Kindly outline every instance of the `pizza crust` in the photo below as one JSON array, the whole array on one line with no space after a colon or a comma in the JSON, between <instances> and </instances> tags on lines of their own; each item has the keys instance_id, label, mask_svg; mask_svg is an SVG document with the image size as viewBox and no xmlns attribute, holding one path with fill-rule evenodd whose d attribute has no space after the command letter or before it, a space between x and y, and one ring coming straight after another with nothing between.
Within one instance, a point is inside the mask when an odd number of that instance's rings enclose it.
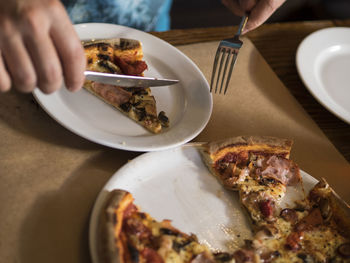
<instances>
[{"instance_id":1,"label":"pizza crust","mask_svg":"<svg viewBox=\"0 0 350 263\"><path fill-rule=\"evenodd\" d=\"M97 242L97 247L98 263L124 263L121 259L120 255L123 254L121 245L118 245L118 241L116 239L116 233L121 230L122 220L122 216L123 212L128 205L133 201L132 195L126 191L117 189L110 192L107 196L103 205L98 220Z\"/></svg>"},{"instance_id":2,"label":"pizza crust","mask_svg":"<svg viewBox=\"0 0 350 263\"><path fill-rule=\"evenodd\" d=\"M249 136L239 136L213 142L208 143L205 147L205 153L210 155L211 159L216 160L222 157L228 152L236 152L253 150L256 151L264 151L273 153L278 154L285 154L284 157L288 158L291 150L292 144L292 140L268 136L261 136L251 135Z\"/></svg>"}]
</instances>

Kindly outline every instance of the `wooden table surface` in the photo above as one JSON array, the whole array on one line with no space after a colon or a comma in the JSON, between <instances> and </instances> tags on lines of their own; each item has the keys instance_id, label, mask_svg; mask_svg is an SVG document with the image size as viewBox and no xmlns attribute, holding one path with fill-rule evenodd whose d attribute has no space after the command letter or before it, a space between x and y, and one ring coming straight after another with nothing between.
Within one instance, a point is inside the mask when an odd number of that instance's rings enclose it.
<instances>
[{"instance_id":1,"label":"wooden table surface","mask_svg":"<svg viewBox=\"0 0 350 263\"><path fill-rule=\"evenodd\" d=\"M350 26L350 20L329 20L325 21L315 21L284 23L266 24L247 34L264 58L284 84L318 125L343 156L350 162L350 125L336 117L320 104L308 91L298 75L295 63L295 57L298 46L303 39L311 33L322 28L338 26ZM234 25L227 27L189 29L181 30L173 30L165 32L157 32L151 33L170 43L176 45L219 40L230 37L238 29Z\"/></svg>"}]
</instances>

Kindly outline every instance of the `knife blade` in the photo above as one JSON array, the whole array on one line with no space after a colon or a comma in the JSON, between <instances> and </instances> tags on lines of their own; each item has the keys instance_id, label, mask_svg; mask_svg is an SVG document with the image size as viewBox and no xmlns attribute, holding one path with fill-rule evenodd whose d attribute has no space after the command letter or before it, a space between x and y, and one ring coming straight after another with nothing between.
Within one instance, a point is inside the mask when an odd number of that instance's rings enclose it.
<instances>
[{"instance_id":1,"label":"knife blade","mask_svg":"<svg viewBox=\"0 0 350 263\"><path fill-rule=\"evenodd\" d=\"M179 80L167 79L163 79L147 77L135 76L115 74L105 73L90 71L86 71L84 72L86 80L89 80L106 84L114 85L122 87L136 87L143 88L150 87L167 86L175 84L179 82Z\"/></svg>"}]
</instances>

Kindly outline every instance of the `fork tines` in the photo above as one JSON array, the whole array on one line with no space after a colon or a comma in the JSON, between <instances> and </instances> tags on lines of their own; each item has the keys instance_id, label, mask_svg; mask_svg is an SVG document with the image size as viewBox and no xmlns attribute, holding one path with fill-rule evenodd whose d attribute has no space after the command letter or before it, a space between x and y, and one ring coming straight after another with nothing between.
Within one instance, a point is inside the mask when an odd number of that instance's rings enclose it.
<instances>
[{"instance_id":1,"label":"fork tines","mask_svg":"<svg viewBox=\"0 0 350 263\"><path fill-rule=\"evenodd\" d=\"M213 67L212 75L211 79L210 92L214 89L217 94L219 87L219 93L221 93L224 86L224 95L226 93L233 69L234 65L236 61L239 50L243 43L239 38L244 27L249 17L243 16L237 32L233 38L227 39L220 41L215 57Z\"/></svg>"},{"instance_id":2,"label":"fork tines","mask_svg":"<svg viewBox=\"0 0 350 263\"><path fill-rule=\"evenodd\" d=\"M233 69L235 63L237 58L238 52L243 43L239 40L229 39L221 41L217 50L215 57L211 79L210 92L212 91L215 86L215 93L217 93L219 86L219 93L221 93L224 86L224 93L225 95L229 84Z\"/></svg>"}]
</instances>

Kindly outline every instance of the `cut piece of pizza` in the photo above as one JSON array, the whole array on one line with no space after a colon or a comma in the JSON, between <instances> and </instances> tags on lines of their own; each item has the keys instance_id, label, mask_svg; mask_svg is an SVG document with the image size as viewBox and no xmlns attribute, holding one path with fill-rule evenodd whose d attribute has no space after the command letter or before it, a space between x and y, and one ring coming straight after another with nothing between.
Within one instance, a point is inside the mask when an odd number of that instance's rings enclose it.
<instances>
[{"instance_id":1,"label":"cut piece of pizza","mask_svg":"<svg viewBox=\"0 0 350 263\"><path fill-rule=\"evenodd\" d=\"M300 173L297 165L289 159L292 142L290 140L273 137L255 136L240 136L216 142L211 142L202 146L201 151L204 161L213 175L216 176L223 186L231 190L237 190L240 196L240 200L242 204L246 209L255 226L275 220L275 219L281 208L279 204L283 198L286 192L287 186L296 185L301 181Z\"/></svg>"},{"instance_id":2,"label":"cut piece of pizza","mask_svg":"<svg viewBox=\"0 0 350 263\"><path fill-rule=\"evenodd\" d=\"M184 233L172 226L170 220L157 221L148 214L140 210L133 202L134 200L130 192L122 190L113 190L106 199L105 205L100 213L98 235L98 254L99 262L107 262L134 263L138 262L151 263L165 262L192 263L215 263L232 262L232 255L225 253L213 253L204 245L200 244L194 234L189 235Z\"/></svg>"},{"instance_id":3,"label":"cut piece of pizza","mask_svg":"<svg viewBox=\"0 0 350 263\"><path fill-rule=\"evenodd\" d=\"M300 179L289 173L285 173L287 168L294 165L288 160L292 144L290 140L273 137L263 136L239 136L223 140L211 142L204 145L201 151L205 163L214 176L215 175L224 186L229 189L237 189L240 183L244 181L251 171L255 170L260 173L262 178L269 178L277 180L284 184L289 184Z\"/></svg>"},{"instance_id":4,"label":"cut piece of pizza","mask_svg":"<svg viewBox=\"0 0 350 263\"><path fill-rule=\"evenodd\" d=\"M85 81L83 88L120 111L127 116L148 130L154 133L160 133L163 127L169 127L169 120L164 111L157 112L156 101L149 88L125 88L117 86L99 83L91 81ZM83 42L85 53L87 60L87 70L107 73L143 76L143 72L147 69L147 65L143 58L142 44L139 41L130 39L118 38L117 39L97 40Z\"/></svg>"}]
</instances>

